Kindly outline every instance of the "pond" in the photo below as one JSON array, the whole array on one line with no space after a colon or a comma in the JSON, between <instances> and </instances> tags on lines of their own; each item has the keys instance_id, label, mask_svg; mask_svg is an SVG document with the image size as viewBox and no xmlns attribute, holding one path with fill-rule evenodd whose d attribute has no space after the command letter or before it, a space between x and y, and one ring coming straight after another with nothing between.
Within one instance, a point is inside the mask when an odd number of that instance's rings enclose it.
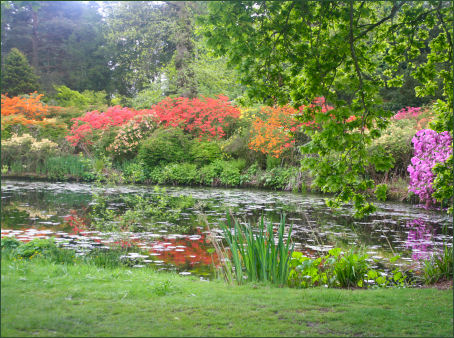
<instances>
[{"instance_id":1,"label":"pond","mask_svg":"<svg viewBox=\"0 0 454 338\"><path fill-rule=\"evenodd\" d=\"M445 212L425 209L419 206L399 203L377 203L378 212L361 220L354 219L352 211L348 206L334 211L327 207L321 195L257 190L208 188L204 187L167 187L158 190L153 187L128 185L111 187L98 187L94 185L78 183L55 183L13 180L2 180L2 193L1 236L13 236L24 241L39 237L45 238L53 236L64 246L76 249L81 254L93 247L107 247L134 244L145 256L133 251L123 258L138 262L134 266L155 265L158 269L176 271L182 274L193 274L206 278L212 278L214 259L209 239L207 223L218 238L223 234L218 224L227 222L230 213L240 222L246 222L255 225L261 216L278 227L281 215L285 212L287 225L293 224L291 238L295 245L295 250L302 251L307 255L314 256L335 247L348 248L363 248L371 258L385 263L396 254L402 256L398 263L418 268L418 260L426 258L442 248L443 244L452 245L453 228L451 219ZM111 228L117 221L97 220L94 210L98 210L100 204L96 196L104 196L103 213L124 214L130 207L129 201L139 196L152 198L163 206L153 217L132 222L135 226L121 232L112 232L105 225L109 223ZM179 208L174 205L161 203L168 198L182 198L190 202ZM93 228L94 221L102 226Z\"/></svg>"}]
</instances>

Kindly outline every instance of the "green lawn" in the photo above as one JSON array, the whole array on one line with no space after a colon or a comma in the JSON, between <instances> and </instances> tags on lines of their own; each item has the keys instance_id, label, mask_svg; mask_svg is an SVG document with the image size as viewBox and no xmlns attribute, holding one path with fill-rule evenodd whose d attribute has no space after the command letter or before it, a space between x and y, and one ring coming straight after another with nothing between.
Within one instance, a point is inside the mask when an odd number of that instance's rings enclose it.
<instances>
[{"instance_id":1,"label":"green lawn","mask_svg":"<svg viewBox=\"0 0 454 338\"><path fill-rule=\"evenodd\" d=\"M229 286L220 281L208 282L168 273L157 273L150 270L123 269L103 269L87 265L64 266L37 261L15 262L2 259L1 306L2 316L1 335L5 336L453 336L453 290L419 289L340 290L320 288L301 290L285 288L279 289L261 285Z\"/></svg>"}]
</instances>

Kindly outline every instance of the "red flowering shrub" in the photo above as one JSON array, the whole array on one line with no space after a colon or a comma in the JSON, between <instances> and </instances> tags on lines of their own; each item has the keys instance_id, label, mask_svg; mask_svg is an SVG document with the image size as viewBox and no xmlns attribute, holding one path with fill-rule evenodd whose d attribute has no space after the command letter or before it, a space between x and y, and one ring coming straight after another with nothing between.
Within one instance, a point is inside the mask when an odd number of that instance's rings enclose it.
<instances>
[{"instance_id":1,"label":"red flowering shrub","mask_svg":"<svg viewBox=\"0 0 454 338\"><path fill-rule=\"evenodd\" d=\"M220 95L216 98L209 98L207 97L190 99L182 97L174 98L167 98L152 107L162 125L166 127L178 127L192 134L200 139L204 137L209 139L214 138L223 138L226 134L226 130L240 115L240 110L228 103L228 97Z\"/></svg>"},{"instance_id":2,"label":"red flowering shrub","mask_svg":"<svg viewBox=\"0 0 454 338\"><path fill-rule=\"evenodd\" d=\"M101 113L98 111L87 112L84 116L72 119L73 123L69 135L65 138L74 146L75 146L81 143L86 144L92 144L91 137L95 130L104 130L116 126L121 126L137 116L144 115L153 115L153 110L140 110L138 111L130 108L118 106L109 107L106 112Z\"/></svg>"}]
</instances>

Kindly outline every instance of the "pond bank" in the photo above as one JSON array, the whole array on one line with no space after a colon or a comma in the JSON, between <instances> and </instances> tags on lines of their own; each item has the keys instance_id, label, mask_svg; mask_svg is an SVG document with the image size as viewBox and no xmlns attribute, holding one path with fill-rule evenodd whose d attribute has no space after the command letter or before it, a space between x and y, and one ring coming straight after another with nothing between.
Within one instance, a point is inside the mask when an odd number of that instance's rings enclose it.
<instances>
[{"instance_id":1,"label":"pond bank","mask_svg":"<svg viewBox=\"0 0 454 338\"><path fill-rule=\"evenodd\" d=\"M311 187L311 182L307 179L305 181L300 178L293 185L289 183L284 186L276 187L268 186L260 182L265 181L266 177L262 177L249 181L245 181L238 185L230 185L222 184L219 179L214 179L212 184L184 184L176 182L171 183L172 186L191 187L213 187L230 188L253 189L258 189L266 191L289 191L305 193L306 192L310 193L323 194L320 190ZM387 201L394 202L401 202L414 204L418 204L417 197L409 195L408 188L408 179L399 178L390 180L386 182L379 182L388 184ZM68 182L82 182L89 183L94 181L92 180L88 181L72 175L65 175L65 177L53 178L43 174L29 173L17 174L19 173L9 174L1 174L1 179L33 180L47 182L55 182L59 181ZM145 186L162 185L170 185L151 181L150 179L143 182L133 183ZM128 183L123 181L117 182L120 184ZM369 195L374 196L373 191L371 190Z\"/></svg>"},{"instance_id":2,"label":"pond bank","mask_svg":"<svg viewBox=\"0 0 454 338\"><path fill-rule=\"evenodd\" d=\"M285 288L273 288L263 285L228 286L219 281L205 282L192 277L181 277L175 274L128 268L104 269L89 265L63 265L46 263L38 260L17 262L8 261L2 258L2 336L183 336L419 336L451 336L453 320L452 290L416 289L347 290L318 288L301 290Z\"/></svg>"}]
</instances>

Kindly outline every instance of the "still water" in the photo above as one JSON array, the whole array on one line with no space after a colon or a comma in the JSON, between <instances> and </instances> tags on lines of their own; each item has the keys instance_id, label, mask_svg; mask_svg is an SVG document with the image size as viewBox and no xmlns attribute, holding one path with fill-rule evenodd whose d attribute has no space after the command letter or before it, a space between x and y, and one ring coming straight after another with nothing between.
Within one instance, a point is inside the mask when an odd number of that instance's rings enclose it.
<instances>
[{"instance_id":1,"label":"still water","mask_svg":"<svg viewBox=\"0 0 454 338\"><path fill-rule=\"evenodd\" d=\"M53 236L64 246L77 249L80 254L94 246L107 247L133 242L142 253L133 252L123 258L137 263L133 266L141 267L150 263L159 269L176 271L182 274L194 274L204 277L212 276L213 255L208 235L209 231L202 219L206 219L211 230L220 238L222 234L217 225L226 222L230 213L240 222L256 224L261 216L278 227L281 215L285 212L287 225L293 224L291 238L295 245L295 250L314 256L335 247L347 249L351 247L363 248L371 257L384 261L397 254L401 255L400 263L417 268L419 260L427 258L442 248L443 244L452 245L453 228L451 218L444 212L437 210L427 210L419 206L399 203L377 203L378 212L361 220L354 219L350 207L333 210L327 208L321 195L256 190L184 187L166 187L164 191L157 191L150 187L129 185L110 187L96 187L90 184L9 180L3 180L1 184L2 194L1 236L14 236L20 240L27 241L37 237L45 238ZM140 194L146 195L165 194L172 196L192 196L196 204L181 211L171 220L154 218L144 229L120 233L96 231L91 228L87 217L92 210L94 193L110 196L106 208L116 212L124 212L126 207L123 199L128 196Z\"/></svg>"}]
</instances>

